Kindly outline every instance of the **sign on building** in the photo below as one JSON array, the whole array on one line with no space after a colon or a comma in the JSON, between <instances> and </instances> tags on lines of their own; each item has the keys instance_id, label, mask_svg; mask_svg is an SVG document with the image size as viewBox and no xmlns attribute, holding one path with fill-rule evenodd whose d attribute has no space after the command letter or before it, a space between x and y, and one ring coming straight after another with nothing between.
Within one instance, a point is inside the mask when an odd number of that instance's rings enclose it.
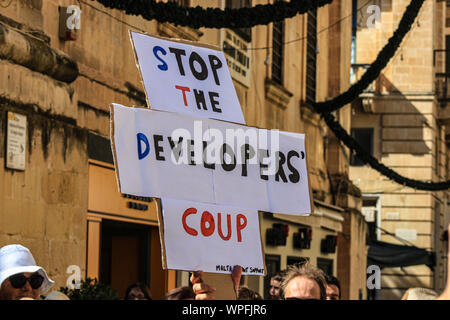
<instances>
[{"instance_id":1,"label":"sign on building","mask_svg":"<svg viewBox=\"0 0 450 320\"><path fill-rule=\"evenodd\" d=\"M244 40L235 33L227 29L222 32L224 32L223 49L228 65L232 78L239 82L248 88L250 85L250 66L251 56L249 51L248 42Z\"/></svg>"},{"instance_id":2,"label":"sign on building","mask_svg":"<svg viewBox=\"0 0 450 320\"><path fill-rule=\"evenodd\" d=\"M27 125L27 120L26 116L11 112L8 112L7 132L6 151L6 167L10 169L19 170L25 170L26 164L26 147Z\"/></svg>"},{"instance_id":3,"label":"sign on building","mask_svg":"<svg viewBox=\"0 0 450 320\"><path fill-rule=\"evenodd\" d=\"M243 113L229 72L224 54L216 47L198 44L182 40L172 41L161 38L153 37L131 31L131 36L145 89L149 106L153 109L192 115L203 118L209 118L245 124Z\"/></svg>"}]
</instances>

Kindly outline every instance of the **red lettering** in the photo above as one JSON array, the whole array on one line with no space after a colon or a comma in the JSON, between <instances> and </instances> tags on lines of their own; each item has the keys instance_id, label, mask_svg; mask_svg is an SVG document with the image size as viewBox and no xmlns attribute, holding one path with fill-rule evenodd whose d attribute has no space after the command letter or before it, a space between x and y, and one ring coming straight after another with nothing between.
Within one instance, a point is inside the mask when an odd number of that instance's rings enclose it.
<instances>
[{"instance_id":1,"label":"red lettering","mask_svg":"<svg viewBox=\"0 0 450 320\"><path fill-rule=\"evenodd\" d=\"M238 241L238 242L242 242L242 238L241 231L243 229L247 226L247 219L244 215L240 214L238 214L236 218L237 237ZM243 221L241 224L241 219L243 219Z\"/></svg>"},{"instance_id":2,"label":"red lettering","mask_svg":"<svg viewBox=\"0 0 450 320\"><path fill-rule=\"evenodd\" d=\"M184 105L187 106L188 106L186 94L186 92L190 92L190 88L188 87L184 87L176 85L175 88L182 91L183 93Z\"/></svg>"},{"instance_id":3,"label":"red lettering","mask_svg":"<svg viewBox=\"0 0 450 320\"><path fill-rule=\"evenodd\" d=\"M202 234L206 237L208 237L212 235L215 229L215 225L214 218L211 213L207 212L209 211L204 211L202 215L201 222L201 230ZM210 224L208 225L210 226L206 227L206 223Z\"/></svg>"},{"instance_id":4,"label":"red lettering","mask_svg":"<svg viewBox=\"0 0 450 320\"><path fill-rule=\"evenodd\" d=\"M229 214L227 214L227 236L225 237L223 236L221 220L221 213L218 213L218 231L220 236L223 240L228 241L231 237L232 233L231 224L231 215Z\"/></svg>"},{"instance_id":5,"label":"red lettering","mask_svg":"<svg viewBox=\"0 0 450 320\"><path fill-rule=\"evenodd\" d=\"M221 239L225 241L229 241L233 235L232 217L231 213L226 215L226 225L227 231L225 236L224 233L224 229L222 225L222 213L217 213L217 217L205 210L202 214L200 222L200 226L201 234L205 237L209 237L213 235L216 230L216 221L217 223L217 231ZM182 218L182 224L185 231L190 235L194 236L198 236L199 232L195 229L188 226L187 221L188 216L199 213L196 208L189 208L184 211ZM241 214L236 214L236 226L237 242L242 242L242 231L247 227L248 221L245 215Z\"/></svg>"},{"instance_id":6,"label":"red lettering","mask_svg":"<svg viewBox=\"0 0 450 320\"><path fill-rule=\"evenodd\" d=\"M198 234L198 232L194 229L189 227L186 222L187 216L192 215L190 214L195 214L197 213L197 209L193 208L188 208L184 213L182 219L182 223L184 228L187 233L193 236L197 236Z\"/></svg>"}]
</instances>

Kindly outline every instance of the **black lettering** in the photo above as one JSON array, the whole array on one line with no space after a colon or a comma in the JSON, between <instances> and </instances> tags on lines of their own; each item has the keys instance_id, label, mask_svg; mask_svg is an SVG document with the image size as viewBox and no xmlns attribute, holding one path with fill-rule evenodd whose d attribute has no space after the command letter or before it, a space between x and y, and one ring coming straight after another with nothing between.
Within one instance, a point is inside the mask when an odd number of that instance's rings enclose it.
<instances>
[{"instance_id":1,"label":"black lettering","mask_svg":"<svg viewBox=\"0 0 450 320\"><path fill-rule=\"evenodd\" d=\"M159 135L154 135L153 137L154 141L155 153L156 160L161 161L165 161L165 160L164 156L161 156L161 154L164 150L162 149L164 148L159 145L159 142L163 141L163 136Z\"/></svg>"},{"instance_id":2,"label":"black lettering","mask_svg":"<svg viewBox=\"0 0 450 320\"><path fill-rule=\"evenodd\" d=\"M195 166L196 164L194 158L195 160L194 141L195 140L188 140L187 151L188 160L188 164L191 165Z\"/></svg>"},{"instance_id":3,"label":"black lettering","mask_svg":"<svg viewBox=\"0 0 450 320\"><path fill-rule=\"evenodd\" d=\"M242 162L242 176L248 176L248 160L254 157L255 155L255 151L251 145L247 144L244 144L241 149L243 157Z\"/></svg>"},{"instance_id":4,"label":"black lettering","mask_svg":"<svg viewBox=\"0 0 450 320\"><path fill-rule=\"evenodd\" d=\"M262 173L268 169L268 164L264 164L263 161L263 159L269 158L269 151L264 149L259 149L258 152L259 152L260 166L260 173L261 179L268 181L269 179L269 177Z\"/></svg>"},{"instance_id":5,"label":"black lettering","mask_svg":"<svg viewBox=\"0 0 450 320\"><path fill-rule=\"evenodd\" d=\"M207 154L206 152L208 145L206 141L203 141L203 159L204 167L208 169L215 169L215 165L214 163L212 164L207 163L206 158Z\"/></svg>"},{"instance_id":6,"label":"black lettering","mask_svg":"<svg viewBox=\"0 0 450 320\"><path fill-rule=\"evenodd\" d=\"M215 92L209 92L209 95L212 108L213 111L218 113L222 113L222 111L221 109L216 107L219 103L219 101L213 99L215 98L219 98L219 94Z\"/></svg>"},{"instance_id":7,"label":"black lettering","mask_svg":"<svg viewBox=\"0 0 450 320\"><path fill-rule=\"evenodd\" d=\"M176 160L177 162L181 156L182 146L183 137L180 137L178 142L175 146L175 143L170 136L168 139L170 146L172 150L172 152ZM178 153L175 153L176 152Z\"/></svg>"},{"instance_id":8,"label":"black lettering","mask_svg":"<svg viewBox=\"0 0 450 320\"><path fill-rule=\"evenodd\" d=\"M224 170L228 172L234 170L236 166L236 158L234 153L231 147L227 144L223 144L221 152L222 158L222 166ZM228 165L225 161L225 154L229 154L231 156L232 160L233 161L229 164Z\"/></svg>"},{"instance_id":9,"label":"black lettering","mask_svg":"<svg viewBox=\"0 0 450 320\"><path fill-rule=\"evenodd\" d=\"M222 62L218 57L213 55L209 55L209 59L214 77L215 81L218 86L220 85L220 81L218 76L217 71L219 69L223 66L222 63Z\"/></svg>"},{"instance_id":10,"label":"black lettering","mask_svg":"<svg viewBox=\"0 0 450 320\"><path fill-rule=\"evenodd\" d=\"M288 181L284 172L283 167L286 161L286 159L285 155L281 152L277 152L276 154L278 159L278 170L275 176L275 179L277 182L280 181L280 177L282 179L284 183L287 183Z\"/></svg>"},{"instance_id":11,"label":"black lettering","mask_svg":"<svg viewBox=\"0 0 450 320\"><path fill-rule=\"evenodd\" d=\"M207 66L203 59L202 59L200 55L195 52L192 52L189 59L189 63L190 65L191 71L195 78L202 81L203 80L207 79L208 75L208 71ZM201 67L201 71L199 73L195 68L194 63L196 60Z\"/></svg>"},{"instance_id":12,"label":"black lettering","mask_svg":"<svg viewBox=\"0 0 450 320\"><path fill-rule=\"evenodd\" d=\"M194 89L194 94L198 109L202 109L207 110L206 100L205 99L204 93L202 90L196 91L198 90Z\"/></svg>"},{"instance_id":13,"label":"black lettering","mask_svg":"<svg viewBox=\"0 0 450 320\"><path fill-rule=\"evenodd\" d=\"M298 152L294 151L290 151L288 154L287 159L287 163L288 167L291 172L291 173L289 176L289 180L293 183L298 183L300 180L300 175L297 169L293 166L291 162L291 158L294 157L300 158L300 156Z\"/></svg>"},{"instance_id":14,"label":"black lettering","mask_svg":"<svg viewBox=\"0 0 450 320\"><path fill-rule=\"evenodd\" d=\"M176 57L176 58L180 73L183 76L185 76L185 73L182 61L181 56L185 56L186 54L185 50L174 48L169 47L169 51L175 55Z\"/></svg>"}]
</instances>

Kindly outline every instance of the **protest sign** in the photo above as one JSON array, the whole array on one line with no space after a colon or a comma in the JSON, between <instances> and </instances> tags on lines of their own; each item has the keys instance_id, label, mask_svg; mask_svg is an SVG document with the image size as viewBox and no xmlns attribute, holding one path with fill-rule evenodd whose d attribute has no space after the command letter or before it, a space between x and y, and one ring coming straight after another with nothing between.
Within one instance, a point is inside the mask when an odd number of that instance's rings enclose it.
<instances>
[{"instance_id":1,"label":"protest sign","mask_svg":"<svg viewBox=\"0 0 450 320\"><path fill-rule=\"evenodd\" d=\"M235 264L243 267L243 275L264 275L265 273L260 233L258 212L254 210L227 206L220 206L163 198L161 202L162 210L162 220L160 217L160 233L162 241L165 268L175 270L195 271L200 270L207 272L230 274Z\"/></svg>"},{"instance_id":2,"label":"protest sign","mask_svg":"<svg viewBox=\"0 0 450 320\"><path fill-rule=\"evenodd\" d=\"M183 40L172 40L131 32L131 38L135 49L137 60L145 89L149 106L153 109L193 115L203 118L210 118L245 124L243 114L223 52L216 47L196 43Z\"/></svg>"},{"instance_id":3,"label":"protest sign","mask_svg":"<svg viewBox=\"0 0 450 320\"><path fill-rule=\"evenodd\" d=\"M131 108L118 105L111 105L111 138L120 192L128 194L150 197L167 198L246 208L277 213L300 215L309 215L312 211L312 205L306 161L304 135L247 127L210 119L202 119L190 116L139 108Z\"/></svg>"}]
</instances>

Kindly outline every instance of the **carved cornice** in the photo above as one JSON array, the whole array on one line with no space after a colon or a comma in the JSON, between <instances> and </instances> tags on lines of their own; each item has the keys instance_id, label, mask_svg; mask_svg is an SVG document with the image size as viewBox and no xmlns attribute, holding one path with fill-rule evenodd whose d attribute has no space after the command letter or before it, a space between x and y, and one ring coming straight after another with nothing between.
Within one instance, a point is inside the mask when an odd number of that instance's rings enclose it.
<instances>
[{"instance_id":1,"label":"carved cornice","mask_svg":"<svg viewBox=\"0 0 450 320\"><path fill-rule=\"evenodd\" d=\"M283 109L286 109L293 95L293 94L286 89L282 86L274 82L273 80L266 78L265 83L265 93L266 100L267 100L273 104Z\"/></svg>"},{"instance_id":2,"label":"carved cornice","mask_svg":"<svg viewBox=\"0 0 450 320\"><path fill-rule=\"evenodd\" d=\"M195 29L188 27L176 26L172 24L168 23L160 23L158 22L157 26L157 30L160 35L165 37L183 39L193 41L199 41L200 37L204 34L203 33Z\"/></svg>"}]
</instances>

